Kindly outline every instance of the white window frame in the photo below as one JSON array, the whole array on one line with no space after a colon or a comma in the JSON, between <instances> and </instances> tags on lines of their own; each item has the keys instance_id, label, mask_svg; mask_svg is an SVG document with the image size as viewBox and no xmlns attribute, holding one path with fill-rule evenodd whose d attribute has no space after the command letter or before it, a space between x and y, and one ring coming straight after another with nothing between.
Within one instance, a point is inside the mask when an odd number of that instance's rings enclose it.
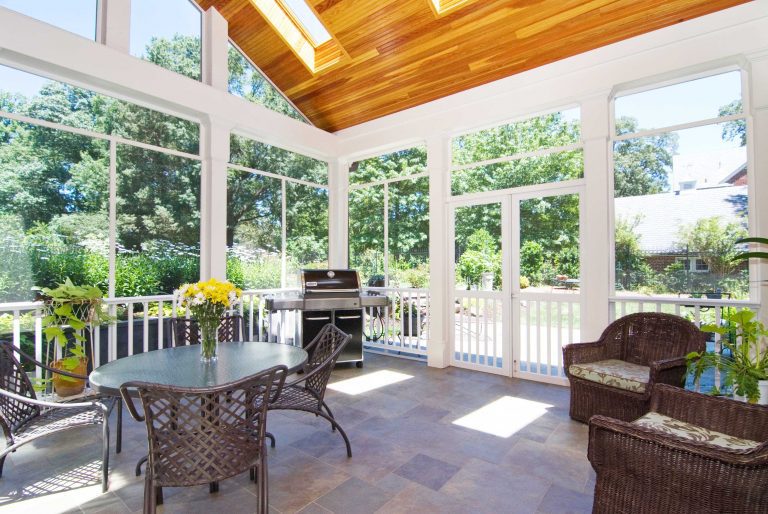
<instances>
[{"instance_id":1,"label":"white window frame","mask_svg":"<svg viewBox=\"0 0 768 514\"><path fill-rule=\"evenodd\" d=\"M287 288L288 270L287 239L287 200L286 196L288 183L292 183L314 188L326 190L330 196L330 189L328 184L322 184L286 176L272 172L244 166L228 162L226 168L279 180L281 185L281 247L280 251L281 257L281 289ZM270 146L277 146L257 140L252 137L233 130L232 135L250 140L262 144ZM325 162L327 167L330 168L328 161L303 154L292 150L288 150L281 147L277 147L283 150L305 157L309 157L320 162ZM330 221L327 229L329 233L327 253L330 259ZM329 207L328 205L330 215L330 204Z\"/></svg>"},{"instance_id":2,"label":"white window frame","mask_svg":"<svg viewBox=\"0 0 768 514\"><path fill-rule=\"evenodd\" d=\"M609 138L608 142L609 180L608 196L610 240L609 269L611 298L615 298L617 294L615 276L615 226L616 222L614 178L615 170L614 146L617 141L654 136L698 127L721 124L729 121L744 120L746 124L747 136L746 155L747 159L748 211L747 219L749 233L754 234L756 221L755 216L756 210L754 189L755 179L752 125L750 118L751 110L749 88L750 79L748 70L738 64L711 67L705 70L692 73L682 73L674 78L644 79L641 85L616 86L609 97ZM616 129L615 100L622 97L706 78L734 71L740 72L742 110L741 114L710 118L618 135ZM750 280L749 301L756 301L759 297L759 286L755 280ZM756 277L758 272L758 264L749 262L749 277ZM695 261L689 264L688 271L695 272Z\"/></svg>"}]
</instances>

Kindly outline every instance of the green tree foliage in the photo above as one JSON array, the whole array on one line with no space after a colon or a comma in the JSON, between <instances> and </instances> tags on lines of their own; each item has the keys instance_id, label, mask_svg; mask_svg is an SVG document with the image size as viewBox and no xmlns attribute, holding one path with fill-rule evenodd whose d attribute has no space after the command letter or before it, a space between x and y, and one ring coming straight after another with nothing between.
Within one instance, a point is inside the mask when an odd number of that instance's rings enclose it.
<instances>
[{"instance_id":1,"label":"green tree foliage","mask_svg":"<svg viewBox=\"0 0 768 514\"><path fill-rule=\"evenodd\" d=\"M390 264L390 272L419 268L427 275L428 247L429 217L429 186L427 178L407 179L411 175L426 171L426 148L414 147L353 163L350 169L350 182L354 184L365 184L386 179L402 177L407 178L388 185L389 195L387 218ZM384 185L373 185L349 191L349 248L351 265L358 268L366 279L375 274L383 274L384 244ZM427 277L414 277L412 272L407 279L408 283L426 283Z\"/></svg>"},{"instance_id":2,"label":"green tree foliage","mask_svg":"<svg viewBox=\"0 0 768 514\"><path fill-rule=\"evenodd\" d=\"M722 139L725 141L738 141L741 146L746 146L746 142L747 132L745 119L738 119L740 120L729 121L724 124L722 131ZM720 116L725 116L743 113L742 100L734 100L728 104L720 107L718 114Z\"/></svg>"},{"instance_id":3,"label":"green tree foliage","mask_svg":"<svg viewBox=\"0 0 768 514\"><path fill-rule=\"evenodd\" d=\"M660 193L669 190L668 176L672 165L672 156L676 153L678 136L673 133L665 133L657 135L640 138L634 138L617 141L614 145L614 181L615 197L637 196ZM637 132L638 128L637 120L629 117L622 117L617 122L617 133L621 134Z\"/></svg>"},{"instance_id":4,"label":"green tree foliage","mask_svg":"<svg viewBox=\"0 0 768 514\"><path fill-rule=\"evenodd\" d=\"M683 226L679 229L678 244L679 250L700 255L709 266L709 272L720 278L724 278L735 271L741 266L741 262L732 260L739 252L736 241L747 236L747 231L742 224L731 222L726 222L718 216L702 218L691 224Z\"/></svg>"},{"instance_id":5,"label":"green tree foliage","mask_svg":"<svg viewBox=\"0 0 768 514\"><path fill-rule=\"evenodd\" d=\"M230 44L228 54L228 68L229 74L228 89L231 93L300 121L307 123L305 119L296 109L247 59L238 49Z\"/></svg>"},{"instance_id":6,"label":"green tree foliage","mask_svg":"<svg viewBox=\"0 0 768 514\"><path fill-rule=\"evenodd\" d=\"M636 230L641 220L640 216L629 219L618 218L615 223L615 249L616 287L626 290L631 290L646 283L647 278L652 276L653 272L645 259L644 253L641 249L638 236Z\"/></svg>"}]
</instances>

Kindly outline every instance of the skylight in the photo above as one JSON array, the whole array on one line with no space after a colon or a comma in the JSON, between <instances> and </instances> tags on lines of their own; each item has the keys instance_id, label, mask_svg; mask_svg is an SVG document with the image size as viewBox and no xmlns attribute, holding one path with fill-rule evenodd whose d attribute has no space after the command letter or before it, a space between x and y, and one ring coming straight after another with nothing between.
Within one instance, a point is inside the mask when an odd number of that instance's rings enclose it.
<instances>
[{"instance_id":1,"label":"skylight","mask_svg":"<svg viewBox=\"0 0 768 514\"><path fill-rule=\"evenodd\" d=\"M313 10L308 6L305 0L281 0L289 12L306 31L315 47L320 45L331 39L331 36L322 23L317 17Z\"/></svg>"},{"instance_id":2,"label":"skylight","mask_svg":"<svg viewBox=\"0 0 768 514\"><path fill-rule=\"evenodd\" d=\"M267 21L307 68L313 74L323 70L340 62L343 58L348 57L340 45L325 28L305 0L250 0L252 4L264 17Z\"/></svg>"},{"instance_id":3,"label":"skylight","mask_svg":"<svg viewBox=\"0 0 768 514\"><path fill-rule=\"evenodd\" d=\"M452 10L457 8L466 3L469 0L428 0L433 10L437 16L441 16Z\"/></svg>"}]
</instances>

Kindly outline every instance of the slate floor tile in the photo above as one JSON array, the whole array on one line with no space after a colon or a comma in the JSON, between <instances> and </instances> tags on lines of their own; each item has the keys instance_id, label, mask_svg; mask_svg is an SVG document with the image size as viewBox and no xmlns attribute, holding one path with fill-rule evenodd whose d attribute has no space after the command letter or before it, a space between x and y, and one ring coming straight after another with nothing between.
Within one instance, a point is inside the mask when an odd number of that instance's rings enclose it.
<instances>
[{"instance_id":1,"label":"slate floor tile","mask_svg":"<svg viewBox=\"0 0 768 514\"><path fill-rule=\"evenodd\" d=\"M413 481L431 489L437 491L452 477L459 471L459 467L423 454L418 454L395 471L395 474Z\"/></svg>"}]
</instances>

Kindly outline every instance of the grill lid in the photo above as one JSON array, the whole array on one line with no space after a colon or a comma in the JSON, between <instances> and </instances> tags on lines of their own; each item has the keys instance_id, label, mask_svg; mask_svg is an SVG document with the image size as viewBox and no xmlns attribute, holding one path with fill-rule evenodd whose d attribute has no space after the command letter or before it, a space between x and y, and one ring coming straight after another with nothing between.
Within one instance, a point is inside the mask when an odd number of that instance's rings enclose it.
<instances>
[{"instance_id":1,"label":"grill lid","mask_svg":"<svg viewBox=\"0 0 768 514\"><path fill-rule=\"evenodd\" d=\"M302 289L302 294L315 294L322 293L326 295L330 293L358 293L360 290L360 282L357 270L341 270L305 269L301 271Z\"/></svg>"}]
</instances>

